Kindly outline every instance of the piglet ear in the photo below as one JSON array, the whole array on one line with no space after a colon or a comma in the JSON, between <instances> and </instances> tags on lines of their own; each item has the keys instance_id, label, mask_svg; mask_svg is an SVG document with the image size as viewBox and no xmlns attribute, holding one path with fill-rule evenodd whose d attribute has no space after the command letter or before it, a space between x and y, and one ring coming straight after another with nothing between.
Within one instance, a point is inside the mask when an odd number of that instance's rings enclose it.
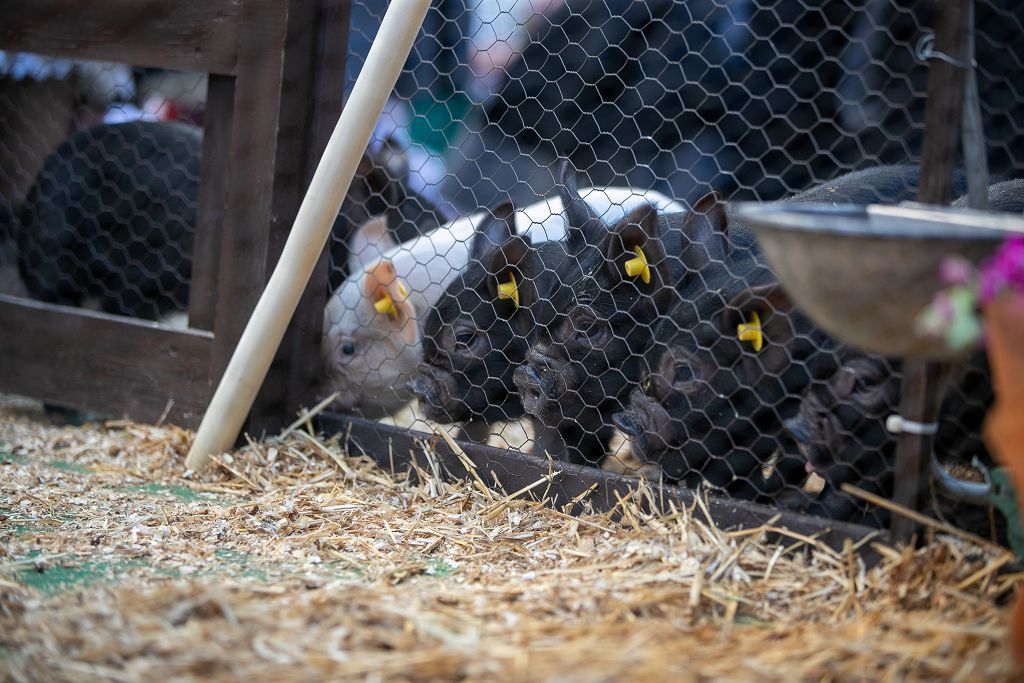
<instances>
[{"instance_id":1,"label":"piglet ear","mask_svg":"<svg viewBox=\"0 0 1024 683\"><path fill-rule=\"evenodd\" d=\"M398 278L392 262L388 259L381 259L367 269L364 278L363 294L376 314L375 319L379 319L396 330L411 345L416 344L416 312L415 307L409 297L409 291Z\"/></svg>"},{"instance_id":2,"label":"piglet ear","mask_svg":"<svg viewBox=\"0 0 1024 683\"><path fill-rule=\"evenodd\" d=\"M726 257L727 243L728 221L725 202L717 191L713 190L697 200L686 215L683 224L684 242L681 257L684 266L691 272L700 272L712 261L721 262Z\"/></svg>"},{"instance_id":3,"label":"piglet ear","mask_svg":"<svg viewBox=\"0 0 1024 683\"><path fill-rule=\"evenodd\" d=\"M671 284L671 272L664 245L659 234L659 219L656 207L650 204L645 204L633 210L611 228L605 251L605 266L614 282L633 281L641 292L653 296L660 310L668 305L671 298L663 290Z\"/></svg>"},{"instance_id":4,"label":"piglet ear","mask_svg":"<svg viewBox=\"0 0 1024 683\"><path fill-rule=\"evenodd\" d=\"M386 217L382 215L371 218L352 233L349 239L348 267L350 273L358 272L381 256L396 245L389 233Z\"/></svg>"},{"instance_id":5,"label":"piglet ear","mask_svg":"<svg viewBox=\"0 0 1024 683\"><path fill-rule=\"evenodd\" d=\"M380 151L368 151L362 157L357 171L361 178L365 195L365 200L382 199L387 202L391 199L396 181L391 177L386 158L381 155Z\"/></svg>"},{"instance_id":6,"label":"piglet ear","mask_svg":"<svg viewBox=\"0 0 1024 683\"><path fill-rule=\"evenodd\" d=\"M726 309L718 314L716 325L721 335L738 340L743 349L758 358L763 368L771 372L779 372L789 365L792 345L796 335L794 324L795 311L792 301L777 281L752 286L736 294L728 303Z\"/></svg>"},{"instance_id":7,"label":"piglet ear","mask_svg":"<svg viewBox=\"0 0 1024 683\"><path fill-rule=\"evenodd\" d=\"M406 179L409 174L409 163L405 148L402 145L393 135L388 135L381 143L379 152L379 156L381 164L387 171L388 175L393 181L400 182Z\"/></svg>"},{"instance_id":8,"label":"piglet ear","mask_svg":"<svg viewBox=\"0 0 1024 683\"><path fill-rule=\"evenodd\" d=\"M509 318L521 308L529 308L538 298L535 279L541 267L539 257L527 237L516 235L507 240L491 254L487 268L487 281L488 291L498 315Z\"/></svg>"},{"instance_id":9,"label":"piglet ear","mask_svg":"<svg viewBox=\"0 0 1024 683\"><path fill-rule=\"evenodd\" d=\"M587 245L599 245L607 235L607 228L588 203L580 196L576 182L576 172L570 161L564 160L560 168L559 175L559 191L566 223L567 244L572 253L577 253Z\"/></svg>"},{"instance_id":10,"label":"piglet ear","mask_svg":"<svg viewBox=\"0 0 1024 683\"><path fill-rule=\"evenodd\" d=\"M403 199L402 184L409 176L408 160L403 147L393 136L389 135L381 143L374 156L376 171L372 176L371 187L387 204L391 209L397 211Z\"/></svg>"},{"instance_id":11,"label":"piglet ear","mask_svg":"<svg viewBox=\"0 0 1024 683\"><path fill-rule=\"evenodd\" d=\"M486 216L472 238L470 253L471 259L481 263L485 261L485 256L516 234L515 214L512 202L504 202L490 210L490 215Z\"/></svg>"}]
</instances>

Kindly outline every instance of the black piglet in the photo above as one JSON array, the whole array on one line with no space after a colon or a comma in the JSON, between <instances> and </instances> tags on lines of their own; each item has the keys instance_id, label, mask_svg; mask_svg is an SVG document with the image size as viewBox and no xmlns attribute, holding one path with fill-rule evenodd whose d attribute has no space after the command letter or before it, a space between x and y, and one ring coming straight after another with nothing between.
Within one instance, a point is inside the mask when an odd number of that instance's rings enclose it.
<instances>
[{"instance_id":1,"label":"black piglet","mask_svg":"<svg viewBox=\"0 0 1024 683\"><path fill-rule=\"evenodd\" d=\"M538 287L538 296L549 307L549 314L534 315L536 326L525 363L515 372L514 378L526 411L559 433L571 462L601 463L614 428L610 418L621 406L645 368L643 352L651 343L653 323L671 307L677 282L724 258L728 246L723 234L704 233L704 222L686 222L684 214L659 215L652 205L640 205L611 227L604 224L578 195L572 166L565 164L562 170L562 195L567 224L567 236L561 247L565 255L543 287Z\"/></svg>"},{"instance_id":2,"label":"black piglet","mask_svg":"<svg viewBox=\"0 0 1024 683\"><path fill-rule=\"evenodd\" d=\"M494 209L473 237L469 264L450 284L424 318L422 325L422 360L409 387L416 394L425 417L440 422L464 422L462 436L480 441L486 440L494 421L519 418L522 414L522 407L512 381L512 371L525 357L531 325L527 305L534 298L529 294L534 286L527 273L538 269L530 263L538 258L527 238L516 235L513 206L507 202Z\"/></svg>"}]
</instances>

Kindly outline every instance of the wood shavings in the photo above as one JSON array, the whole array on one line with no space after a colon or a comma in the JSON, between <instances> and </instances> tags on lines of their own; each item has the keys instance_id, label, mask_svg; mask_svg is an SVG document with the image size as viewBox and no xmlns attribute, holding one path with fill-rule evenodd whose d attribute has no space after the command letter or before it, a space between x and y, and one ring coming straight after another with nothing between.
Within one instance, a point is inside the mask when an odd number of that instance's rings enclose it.
<instances>
[{"instance_id":1,"label":"wood shavings","mask_svg":"<svg viewBox=\"0 0 1024 683\"><path fill-rule=\"evenodd\" d=\"M840 680L1014 680L1004 641L1007 603L1019 579L1005 553L945 534L924 549L877 547L882 563L867 569L849 545L841 552L769 525L734 533L718 529L701 499L693 509L660 509L649 486L618 498L619 524L608 514L573 516L538 503L558 475L558 463L544 479L509 494L482 471L459 483L445 478L428 442L416 454L419 478L381 471L342 438L320 439L300 419L284 438L255 441L219 459L221 467L201 480L183 472L190 432L120 421L77 428L51 426L36 407L21 401L0 401L0 678L18 680L207 680L284 681L368 679L383 681ZM585 508L586 491L570 509ZM768 544L769 531L785 542Z\"/></svg>"}]
</instances>

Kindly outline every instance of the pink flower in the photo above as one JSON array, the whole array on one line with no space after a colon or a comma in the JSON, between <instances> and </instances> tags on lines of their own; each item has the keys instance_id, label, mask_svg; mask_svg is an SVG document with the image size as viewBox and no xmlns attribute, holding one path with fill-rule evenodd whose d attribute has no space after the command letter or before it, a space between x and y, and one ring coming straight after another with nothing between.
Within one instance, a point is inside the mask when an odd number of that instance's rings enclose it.
<instances>
[{"instance_id":1,"label":"pink flower","mask_svg":"<svg viewBox=\"0 0 1024 683\"><path fill-rule=\"evenodd\" d=\"M966 349L980 342L984 344L984 330L978 307L992 300L1004 292L1024 293L1024 235L1015 235L1005 239L993 255L976 272L971 263L959 257L948 257L940 263L939 278L946 284L946 288L936 293L931 304L923 309L915 319L915 326L919 332L942 339L950 349Z\"/></svg>"},{"instance_id":2,"label":"pink flower","mask_svg":"<svg viewBox=\"0 0 1024 683\"><path fill-rule=\"evenodd\" d=\"M1008 289L1017 292L1024 292L1024 235L1015 235L1006 239L993 256L983 264L980 270L979 285L979 296L982 303L986 303L996 297L1003 291Z\"/></svg>"},{"instance_id":3,"label":"pink flower","mask_svg":"<svg viewBox=\"0 0 1024 683\"><path fill-rule=\"evenodd\" d=\"M942 281L949 285L961 285L968 284L973 278L975 274L975 270L973 265L970 261L958 256L951 256L943 259L940 265L939 274Z\"/></svg>"}]
</instances>

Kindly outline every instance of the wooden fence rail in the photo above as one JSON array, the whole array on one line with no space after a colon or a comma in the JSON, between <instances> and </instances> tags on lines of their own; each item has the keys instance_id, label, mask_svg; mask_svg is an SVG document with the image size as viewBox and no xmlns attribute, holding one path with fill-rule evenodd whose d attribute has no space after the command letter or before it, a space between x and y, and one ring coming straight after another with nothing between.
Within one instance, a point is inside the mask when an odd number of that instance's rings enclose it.
<instances>
[{"instance_id":1,"label":"wooden fence rail","mask_svg":"<svg viewBox=\"0 0 1024 683\"><path fill-rule=\"evenodd\" d=\"M99 60L209 74L188 331L174 330L149 323L11 297L0 297L0 392L13 392L93 412L154 421L170 407L167 420L194 428L273 267L316 164L342 108L349 0L24 0L0 4L0 50L30 52L67 58ZM318 368L318 348L326 274L326 264L315 274L246 425L249 433L272 431L309 400Z\"/></svg>"}]
</instances>

